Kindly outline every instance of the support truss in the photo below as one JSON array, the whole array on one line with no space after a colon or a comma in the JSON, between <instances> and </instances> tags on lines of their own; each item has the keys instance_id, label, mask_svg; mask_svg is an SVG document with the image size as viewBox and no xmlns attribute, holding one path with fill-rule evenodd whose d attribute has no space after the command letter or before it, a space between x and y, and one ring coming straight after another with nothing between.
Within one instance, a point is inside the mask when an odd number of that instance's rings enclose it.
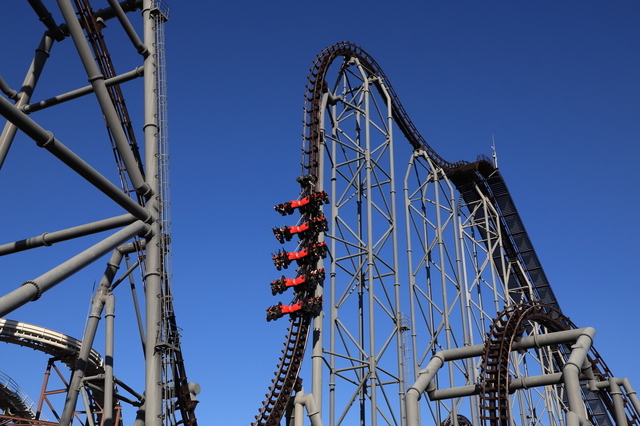
<instances>
[{"instance_id":1,"label":"support truss","mask_svg":"<svg viewBox=\"0 0 640 426\"><path fill-rule=\"evenodd\" d=\"M624 416L636 422L639 404L630 389L628 400L616 402L604 389L617 383L592 345L585 357L590 377L580 375L580 386L569 389L559 380L566 368L571 368L572 345L566 344L512 348L519 340L575 328L567 319L547 321L551 311L563 316L500 173L487 157L473 162L447 163L428 146L414 127L377 63L357 46L343 42L325 49L316 60L309 80L306 113L305 168L319 175L317 187L328 192L331 206L324 209L329 225L325 237L329 252L325 264L327 279L315 296L324 296L324 314L313 321L312 396L323 408L323 425L397 425L418 424L469 425L494 424L561 425L589 419L593 424L610 425ZM435 372L424 371L433 359L450 351L473 354L451 358ZM407 397L421 386L421 423L417 423ZM399 165L405 165L401 199L397 199L400 178ZM495 379L506 381L509 392L495 390ZM406 139L394 145L394 130ZM522 318L512 316L524 311L534 314ZM431 374L428 383L419 383L426 373ZM405 149L407 139L413 149ZM502 374L494 374L498 365Z\"/></svg>"}]
</instances>

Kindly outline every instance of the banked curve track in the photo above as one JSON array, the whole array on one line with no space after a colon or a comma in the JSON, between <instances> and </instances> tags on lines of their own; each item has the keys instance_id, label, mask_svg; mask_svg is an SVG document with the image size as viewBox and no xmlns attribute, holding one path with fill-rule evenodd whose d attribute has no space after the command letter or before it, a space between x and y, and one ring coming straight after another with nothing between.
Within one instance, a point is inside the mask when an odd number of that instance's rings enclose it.
<instances>
[{"instance_id":1,"label":"banked curve track","mask_svg":"<svg viewBox=\"0 0 640 426\"><path fill-rule=\"evenodd\" d=\"M522 302L537 300L561 311L558 302L553 293L502 176L492 163L485 157L473 162L464 161L450 162L441 157L424 139L407 114L391 84L379 65L368 53L358 46L349 42L339 42L323 50L316 58L310 71L305 96L303 142L303 174L308 174L318 178L321 165L319 159L323 138L321 123L323 97L327 91L326 77L329 68L335 60L357 58L367 72L378 77L377 90L383 94L383 85L391 98L393 120L414 150L423 150L434 163L443 169L466 201L470 203L477 195L472 188L477 187L491 200L501 219L503 245L510 260L519 260L525 267L516 274L511 274L507 286L515 300ZM291 320L279 366L262 406L252 426L272 426L279 425L294 390L298 382L298 376L306 348L310 318L303 316ZM521 284L529 279L533 284L533 294L525 293ZM497 256L494 261L501 278L506 277ZM605 364L598 358L600 365Z\"/></svg>"},{"instance_id":2,"label":"banked curve track","mask_svg":"<svg viewBox=\"0 0 640 426\"><path fill-rule=\"evenodd\" d=\"M81 341L62 333L39 326L17 321L0 318L0 341L34 349L56 358L66 364L70 369L74 368L76 359L81 347ZM92 349L88 359L87 370L88 375L93 376L104 374L104 363L98 352ZM29 418L33 414L28 406L20 407L12 405L12 409L18 409L17 415ZM15 401L22 402L22 397L18 395L14 398L9 395L5 395L8 402ZM13 392L8 388L3 388L3 392ZM0 409L4 410L9 407L0 406Z\"/></svg>"}]
</instances>

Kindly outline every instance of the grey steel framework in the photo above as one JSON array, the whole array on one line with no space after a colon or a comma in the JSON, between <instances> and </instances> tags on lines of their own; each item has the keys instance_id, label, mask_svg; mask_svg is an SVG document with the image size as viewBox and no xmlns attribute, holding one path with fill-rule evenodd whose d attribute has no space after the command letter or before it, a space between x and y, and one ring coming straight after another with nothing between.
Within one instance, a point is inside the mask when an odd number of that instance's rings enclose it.
<instances>
[{"instance_id":1,"label":"grey steel framework","mask_svg":"<svg viewBox=\"0 0 640 426\"><path fill-rule=\"evenodd\" d=\"M13 283L16 289L0 297L0 316L19 315L19 307L70 284L75 277L97 260L108 261L105 270L100 265L95 274L103 274L97 285L81 340L39 326L3 319L0 324L0 340L35 349L51 356L44 372L42 392L36 403L25 404L21 389L10 379L2 388L0 399L1 423L110 425L126 423L122 413L132 411L127 423L154 425L197 425L194 409L197 402L198 385L187 381L171 294L168 152L164 63L164 24L168 17L168 9L157 0L108 0L103 9L94 10L88 0L60 0L46 4L39 0L29 0L35 22L42 30L42 38L22 83L3 79L0 69L0 114L7 120L0 136L0 166L11 163L11 145L20 131L34 141L33 149L43 148L94 188L99 199L104 193L113 203L113 208L99 210L117 214L93 222L62 226L57 229L33 229L22 240L0 242L0 256L17 256L27 251L35 271L41 265L42 247L49 246L47 253L66 247L86 247L75 255L37 277L25 276L22 282ZM79 121L87 119L80 112L62 123L42 125L40 119L68 103L81 102L83 109L105 123L107 128L93 128L89 138L94 147L101 143L115 155L114 177L109 178L70 148L82 141L69 136L74 130L83 128ZM124 354L114 350L115 329L114 307L117 296L121 300L132 300L134 321L127 328L136 332L141 343L129 345L138 355ZM126 381L114 361L119 355L121 367L136 358L145 361L143 386ZM75 53L73 62L68 55L61 58L66 70L63 74L47 75L47 64L55 62L57 51ZM128 84L144 97L134 102L136 110L130 111L122 95ZM100 355L92 348L98 340L98 324L104 314L104 354ZM113 62L104 30L108 22L111 34L119 34ZM46 99L36 99L41 79L50 82L45 91L56 95ZM81 63L80 80L69 82L77 74L71 69L76 59ZM54 406L55 395L64 395L59 406ZM116 71L114 62L128 69ZM16 66L14 62L4 61L2 66ZM92 100L98 108L87 107ZM4 198L5 203L20 202ZM85 201L78 198L78 207Z\"/></svg>"},{"instance_id":2,"label":"grey steel framework","mask_svg":"<svg viewBox=\"0 0 640 426\"><path fill-rule=\"evenodd\" d=\"M521 425L638 424L640 404L628 380L614 377L592 345L594 328L578 328L565 317L541 266L499 170L489 158L451 163L441 158L418 133L378 64L364 51L351 43L340 43L321 51L311 70L306 96L302 175L314 176L316 191L327 191L330 201L324 208L329 230L317 239L327 243L328 253L323 265L327 277L313 296L324 300L320 316L296 313L291 320L290 332L273 385L254 425L276 425L284 415L295 425L302 425L304 406L313 426L323 425ZM308 335L312 336L307 368L300 369ZM298 379L306 378L304 391Z\"/></svg>"}]
</instances>

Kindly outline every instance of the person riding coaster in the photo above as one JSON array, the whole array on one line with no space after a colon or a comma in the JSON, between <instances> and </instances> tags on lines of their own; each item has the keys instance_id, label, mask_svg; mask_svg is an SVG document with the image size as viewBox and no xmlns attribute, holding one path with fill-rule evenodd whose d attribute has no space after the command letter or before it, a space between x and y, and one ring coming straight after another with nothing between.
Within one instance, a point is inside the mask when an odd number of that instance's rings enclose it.
<instances>
[{"instance_id":1,"label":"person riding coaster","mask_svg":"<svg viewBox=\"0 0 640 426\"><path fill-rule=\"evenodd\" d=\"M287 269L290 263L295 260L299 266L317 261L320 258L325 258L327 249L325 241L319 243L315 243L296 252L279 251L272 255L272 259L274 264L278 270Z\"/></svg>"},{"instance_id":2,"label":"person riding coaster","mask_svg":"<svg viewBox=\"0 0 640 426\"><path fill-rule=\"evenodd\" d=\"M276 305L267 308L266 313L266 317L267 321L271 321L276 320L282 317L286 314L288 314L292 317L298 315L308 315L314 317L320 313L322 309L322 297L316 298L309 298L295 303L291 305L284 305L280 302Z\"/></svg>"},{"instance_id":3,"label":"person riding coaster","mask_svg":"<svg viewBox=\"0 0 640 426\"><path fill-rule=\"evenodd\" d=\"M321 204L329 204L329 199L325 190L320 192L314 192L307 196L306 196L299 200L294 200L274 206L274 209L283 216L293 214L295 208L298 208L301 214L303 214L318 211Z\"/></svg>"},{"instance_id":4,"label":"person riding coaster","mask_svg":"<svg viewBox=\"0 0 640 426\"><path fill-rule=\"evenodd\" d=\"M293 234L299 234L301 240L309 239L307 240L317 239L317 237L320 232L324 232L328 230L328 224L325 216L321 216L319 217L310 219L306 222L300 225L294 226L285 226L278 228L272 228L274 234L276 238L280 243L284 244L285 241L291 241Z\"/></svg>"},{"instance_id":5,"label":"person riding coaster","mask_svg":"<svg viewBox=\"0 0 640 426\"><path fill-rule=\"evenodd\" d=\"M289 287L294 287L295 292L302 291L313 292L318 284L324 280L325 276L325 269L317 269L307 273L303 273L294 278L285 278L284 275L280 278L271 282L272 295L281 294Z\"/></svg>"}]
</instances>

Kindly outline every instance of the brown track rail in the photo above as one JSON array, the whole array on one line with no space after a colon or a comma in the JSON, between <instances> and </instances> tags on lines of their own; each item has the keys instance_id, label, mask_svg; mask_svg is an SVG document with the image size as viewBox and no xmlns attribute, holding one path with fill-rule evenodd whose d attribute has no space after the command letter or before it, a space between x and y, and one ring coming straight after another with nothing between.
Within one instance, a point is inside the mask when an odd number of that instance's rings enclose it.
<instances>
[{"instance_id":1,"label":"brown track rail","mask_svg":"<svg viewBox=\"0 0 640 426\"><path fill-rule=\"evenodd\" d=\"M526 328L529 321L533 321L544 326L550 331L558 331L570 329L571 322L558 311L546 305L533 302L510 306L498 315L491 327L486 339L481 369L483 373L482 392L480 396L481 420L492 425L507 426L511 424L509 404L509 388L510 380L509 365L511 348L517 336L522 335Z\"/></svg>"},{"instance_id":2,"label":"brown track rail","mask_svg":"<svg viewBox=\"0 0 640 426\"><path fill-rule=\"evenodd\" d=\"M323 131L320 127L323 97L328 87L325 77L330 66L337 58L357 58L362 66L371 74L379 77L378 90L382 92L382 83L391 97L393 119L414 150L423 150L433 162L443 169L467 203L474 201L476 187L490 199L498 212L503 238L503 244L508 262L518 262L523 266L521 270L511 275L506 285L513 299L520 302L540 301L561 315L561 310L542 268L504 181L499 172L489 160L483 159L473 162L463 161L447 162L431 148L412 122L387 78L378 64L371 56L357 45L347 42L339 42L323 50L317 57L310 71L305 96L303 140L303 173L318 177L320 149L323 143ZM303 316L292 320L282 356L272 384L253 426L279 425L287 407L291 394L298 382L298 375L306 345L310 318ZM585 396L585 401L593 419L606 415L605 408L610 411L612 405L603 391L599 395ZM600 366L602 377L611 377L609 370L596 351L592 349L595 356L592 360L594 366ZM503 253L494 253L494 262L503 280L508 275L501 269ZM526 282L532 282L534 294L528 293ZM491 331L497 335L498 329Z\"/></svg>"},{"instance_id":3,"label":"brown track rail","mask_svg":"<svg viewBox=\"0 0 640 426\"><path fill-rule=\"evenodd\" d=\"M484 424L500 426L508 426L512 425L509 406L509 386L511 378L509 367L511 348L516 338L532 327L531 322L537 323L551 332L573 329L577 327L558 310L551 306L538 302L526 302L510 306L497 315L487 335L481 364L482 376L482 391L480 395L480 417ZM592 391L583 385L583 396L591 423L597 425L611 425L608 413L614 413L613 401L610 394L604 390ZM596 350L592 347L588 356L594 375L602 380L607 380L614 377ZM558 348L558 359L549 359L550 367L559 373L571 352L571 346L561 344ZM638 424L638 419L635 413L629 412L628 424Z\"/></svg>"},{"instance_id":4,"label":"brown track rail","mask_svg":"<svg viewBox=\"0 0 640 426\"><path fill-rule=\"evenodd\" d=\"M279 425L287 407L292 392L296 387L298 379L298 375L304 354L308 332L310 318L306 316L296 316L291 321L288 335L286 337L285 345L276 376L272 381L272 385L265 401L253 425L261 425L272 426Z\"/></svg>"}]
</instances>

